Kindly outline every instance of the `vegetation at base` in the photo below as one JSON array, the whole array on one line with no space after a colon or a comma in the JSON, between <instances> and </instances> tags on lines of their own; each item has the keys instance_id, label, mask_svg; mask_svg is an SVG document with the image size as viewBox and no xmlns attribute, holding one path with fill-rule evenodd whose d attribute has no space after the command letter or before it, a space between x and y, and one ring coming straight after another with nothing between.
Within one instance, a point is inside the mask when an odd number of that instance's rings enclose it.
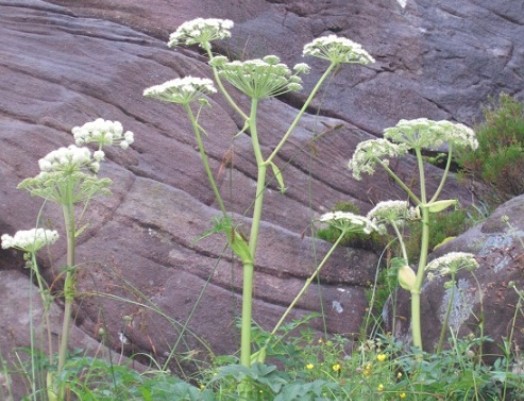
<instances>
[{"instance_id":1,"label":"vegetation at base","mask_svg":"<svg viewBox=\"0 0 524 401\"><path fill-rule=\"evenodd\" d=\"M476 151L463 150L458 156L456 160L464 175L483 181L490 185L495 190L482 194L490 204L499 204L513 196L524 194L524 104L518 101L507 94L502 93L497 101L493 101L484 111L484 117L485 121L476 128L476 133L479 146Z\"/></svg>"},{"instance_id":2,"label":"vegetation at base","mask_svg":"<svg viewBox=\"0 0 524 401\"><path fill-rule=\"evenodd\" d=\"M228 401L238 400L237 386L246 380L250 383L250 401L361 401L365 400L466 401L524 400L524 376L518 368L523 362L516 356L500 355L492 365L485 364L478 353L487 338L450 339L451 348L438 353L425 353L417 351L406 351L402 345L389 336L378 336L355 344L345 336L337 335L322 337L304 324L310 321L308 317L284 326L278 333L272 346L268 350L268 360L266 364L255 363L249 368L238 364L234 356L217 357L208 368L195 373L190 383L183 381L167 371L155 370L139 373L128 366L112 364L104 360L79 355L68 358L60 379L67 383L66 399L85 401ZM254 342L264 344L269 333L259 328L254 328ZM45 400L37 394L30 394L21 401Z\"/></svg>"}]
</instances>

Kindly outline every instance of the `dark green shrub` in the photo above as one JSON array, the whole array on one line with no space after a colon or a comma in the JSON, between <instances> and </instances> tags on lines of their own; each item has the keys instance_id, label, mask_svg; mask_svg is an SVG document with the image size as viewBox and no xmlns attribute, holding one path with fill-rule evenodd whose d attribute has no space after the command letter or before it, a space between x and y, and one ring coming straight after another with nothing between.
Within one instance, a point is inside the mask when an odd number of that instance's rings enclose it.
<instances>
[{"instance_id":1,"label":"dark green shrub","mask_svg":"<svg viewBox=\"0 0 524 401\"><path fill-rule=\"evenodd\" d=\"M501 94L497 104L490 106L484 110L485 122L475 129L480 147L475 152L467 151L459 151L457 158L457 162L465 175L485 181L500 193L498 199L487 195L488 201L499 203L513 196L524 193L524 105L506 94Z\"/></svg>"}]
</instances>

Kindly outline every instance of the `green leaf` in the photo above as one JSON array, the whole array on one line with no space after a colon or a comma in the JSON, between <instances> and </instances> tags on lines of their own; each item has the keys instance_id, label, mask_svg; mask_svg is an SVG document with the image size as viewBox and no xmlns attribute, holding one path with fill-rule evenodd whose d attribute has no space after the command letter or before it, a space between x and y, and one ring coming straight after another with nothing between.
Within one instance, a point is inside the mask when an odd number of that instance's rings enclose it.
<instances>
[{"instance_id":1,"label":"green leaf","mask_svg":"<svg viewBox=\"0 0 524 401\"><path fill-rule=\"evenodd\" d=\"M272 169L273 174L275 177L278 183L280 192L283 193L286 191L285 182L284 184L283 176L280 170L276 164L274 162L270 161L269 163Z\"/></svg>"},{"instance_id":2,"label":"green leaf","mask_svg":"<svg viewBox=\"0 0 524 401\"><path fill-rule=\"evenodd\" d=\"M458 200L443 200L434 202L425 205L421 205L421 207L426 207L429 212L432 213L437 213L442 211L450 207L450 206L454 206L458 204Z\"/></svg>"}]
</instances>

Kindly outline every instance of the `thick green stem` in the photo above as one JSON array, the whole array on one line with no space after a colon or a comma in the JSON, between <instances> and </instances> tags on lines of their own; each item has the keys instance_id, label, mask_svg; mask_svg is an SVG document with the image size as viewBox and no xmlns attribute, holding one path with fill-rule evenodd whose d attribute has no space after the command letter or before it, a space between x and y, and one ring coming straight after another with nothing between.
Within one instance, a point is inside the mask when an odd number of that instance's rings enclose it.
<instances>
[{"instance_id":1,"label":"thick green stem","mask_svg":"<svg viewBox=\"0 0 524 401\"><path fill-rule=\"evenodd\" d=\"M253 148L258 168L257 181L254 206L249 241L249 249L252 259L251 263L244 262L243 267L243 293L242 306L241 329L241 353L240 360L241 364L247 367L251 366L251 331L252 309L252 299L254 275L254 267L258 237L263 206L267 166L264 162L258 138L256 120L258 101L252 98L251 110L249 120Z\"/></svg>"},{"instance_id":2,"label":"thick green stem","mask_svg":"<svg viewBox=\"0 0 524 401\"><path fill-rule=\"evenodd\" d=\"M412 329L413 345L422 351L422 346L420 301L420 294L424 278L429 248L429 211L426 204L427 199L426 195L424 166L421 152L419 148L415 148L419 170L420 194L420 202L419 206L421 210L421 222L422 226L420 254L418 267L415 284L411 292L412 320Z\"/></svg>"},{"instance_id":3,"label":"thick green stem","mask_svg":"<svg viewBox=\"0 0 524 401\"><path fill-rule=\"evenodd\" d=\"M66 273L64 287L64 295L65 303L63 323L58 359L58 373L60 374L64 367L67 353L72 314L72 306L75 295L75 254L76 232L75 224L74 207L72 202L68 202L63 207L65 225L67 240L67 252Z\"/></svg>"},{"instance_id":4,"label":"thick green stem","mask_svg":"<svg viewBox=\"0 0 524 401\"><path fill-rule=\"evenodd\" d=\"M421 323L420 320L420 292L424 278L425 268L427 263L427 259L429 246L429 212L427 207L421 207L422 226L421 245L419 263L414 287L411 293L412 298L411 302L412 308L412 327L413 345L418 348L422 349Z\"/></svg>"},{"instance_id":5,"label":"thick green stem","mask_svg":"<svg viewBox=\"0 0 524 401\"><path fill-rule=\"evenodd\" d=\"M271 162L276 156L291 134L296 127L301 118L309 106L314 97L324 82L332 71L338 64L331 63L327 69L316 84L306 100L304 104L285 134L265 162L267 163Z\"/></svg>"},{"instance_id":6,"label":"thick green stem","mask_svg":"<svg viewBox=\"0 0 524 401\"><path fill-rule=\"evenodd\" d=\"M189 105L185 104L183 107L188 115L194 132L200 155L202 161L210 184L212 188L216 200L224 216L228 215L227 214L222 198L210 167L208 159L201 136L200 129L198 122L193 113Z\"/></svg>"}]
</instances>

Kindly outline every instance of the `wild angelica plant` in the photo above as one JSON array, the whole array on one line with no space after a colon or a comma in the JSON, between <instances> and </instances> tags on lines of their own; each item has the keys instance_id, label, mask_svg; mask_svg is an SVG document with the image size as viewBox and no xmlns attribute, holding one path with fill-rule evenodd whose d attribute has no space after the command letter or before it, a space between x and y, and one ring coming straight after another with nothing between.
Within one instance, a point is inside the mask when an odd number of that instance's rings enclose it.
<instances>
[{"instance_id":1,"label":"wild angelica plant","mask_svg":"<svg viewBox=\"0 0 524 401\"><path fill-rule=\"evenodd\" d=\"M257 180L250 233L247 239L239 233L233 223L221 220L219 227L225 228L229 243L233 251L240 259L243 265L243 283L241 329L240 363L248 368L253 361L264 362L263 349L252 356L251 350L252 294L253 290L254 270L259 230L263 207L267 170L270 168L282 191L285 187L283 176L274 159L295 128L329 74L342 64L358 64L365 65L375 61L357 42L333 35L315 39L304 47L303 55L320 58L329 62L328 67L314 87L295 118L274 149L267 156L262 153L259 137L259 129L257 120L259 103L266 99L302 89L301 75L309 73L310 68L306 63L300 63L291 68L281 62L280 58L274 55L269 55L259 59L240 61L231 61L227 57L213 54L211 41L229 38L234 24L229 20L199 18L185 23L170 35L168 46L175 47L181 44L188 45L197 45L207 53L217 88L228 103L243 121L244 125L239 133L248 132L251 138L253 151L257 166ZM191 78L185 77L146 89L144 95L161 100L180 104L184 107L192 126L207 176L225 220L229 219L219 191L209 165L201 136L202 129L191 107L195 100L200 101L200 107L208 103L204 95L214 93L216 89L204 78ZM250 109L246 112L236 103L223 84L224 79L250 99ZM206 89L199 85L206 81ZM183 79L187 84L180 84Z\"/></svg>"},{"instance_id":2,"label":"wild angelica plant","mask_svg":"<svg viewBox=\"0 0 524 401\"><path fill-rule=\"evenodd\" d=\"M83 229L78 227L78 223L81 219L90 200L97 196L109 194L110 179L98 177L101 162L105 160L104 146L118 145L123 149L128 148L134 141L134 134L129 131L124 132L121 122L98 119L78 127L74 127L72 131L76 144L60 148L51 152L39 161L40 172L37 176L23 180L17 187L29 191L33 196L37 196L57 204L62 208L64 219L67 244L67 259L64 271L65 275L63 292L65 301L64 316L58 358L58 375L63 370L66 360L72 314L72 307L75 297L76 270L75 255L76 242ZM52 399L63 399L64 388L54 388ZM93 143L98 145L98 149L94 152L82 145ZM75 211L76 205L83 205L82 213L77 220Z\"/></svg>"},{"instance_id":3,"label":"wild angelica plant","mask_svg":"<svg viewBox=\"0 0 524 401\"><path fill-rule=\"evenodd\" d=\"M411 293L411 318L413 345L422 350L422 341L420 319L420 293L425 276L429 246L430 231L429 226L430 214L437 213L457 204L457 200L438 200L449 173L454 148L468 148L475 149L479 146L473 130L461 124L444 121L434 121L422 118L413 120L401 120L395 127L387 128L384 132L384 138L365 141L358 145L348 165L355 179L360 180L363 173L373 174L377 165L384 169L405 192L414 205L413 211L408 211L407 202L400 208L400 203L383 204L378 210L382 209L386 212L377 213L378 206L367 215L377 224L381 226L381 222L386 222L392 226L401 246L402 256L393 260L394 267L398 269L399 284ZM427 193L424 164L422 149L437 150L444 146L448 146L448 158L438 188L431 196ZM411 268L405 248L403 238L396 222L412 218L420 218L422 229L419 264L416 272ZM406 155L408 151L414 152L416 156L419 176L420 193L416 194L389 166L389 159ZM454 257L442 258L442 262L451 265L447 268L452 269ZM400 209L405 209L404 214L400 220L395 216ZM468 266L474 264L470 259Z\"/></svg>"}]
</instances>

